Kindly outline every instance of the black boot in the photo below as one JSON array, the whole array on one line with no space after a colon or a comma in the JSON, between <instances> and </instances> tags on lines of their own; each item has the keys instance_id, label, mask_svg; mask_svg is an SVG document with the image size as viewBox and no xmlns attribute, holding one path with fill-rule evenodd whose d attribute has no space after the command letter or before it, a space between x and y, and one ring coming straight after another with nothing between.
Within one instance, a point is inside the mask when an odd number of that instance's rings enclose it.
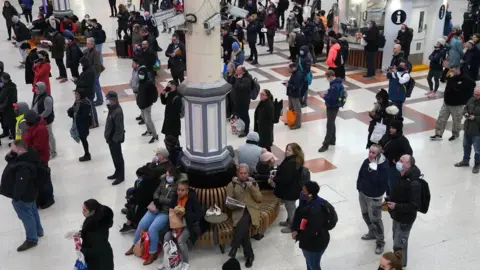
<instances>
[{"instance_id":1,"label":"black boot","mask_svg":"<svg viewBox=\"0 0 480 270\"><path fill-rule=\"evenodd\" d=\"M253 264L254 258L254 256L246 258L246 260L245 267L247 268L251 268Z\"/></svg>"},{"instance_id":2,"label":"black boot","mask_svg":"<svg viewBox=\"0 0 480 270\"><path fill-rule=\"evenodd\" d=\"M229 257L234 258L236 257L237 249L238 248L234 248L232 247L228 255Z\"/></svg>"},{"instance_id":3,"label":"black boot","mask_svg":"<svg viewBox=\"0 0 480 270\"><path fill-rule=\"evenodd\" d=\"M90 161L91 159L91 155L88 153L83 156L79 158L80 163L81 162Z\"/></svg>"}]
</instances>

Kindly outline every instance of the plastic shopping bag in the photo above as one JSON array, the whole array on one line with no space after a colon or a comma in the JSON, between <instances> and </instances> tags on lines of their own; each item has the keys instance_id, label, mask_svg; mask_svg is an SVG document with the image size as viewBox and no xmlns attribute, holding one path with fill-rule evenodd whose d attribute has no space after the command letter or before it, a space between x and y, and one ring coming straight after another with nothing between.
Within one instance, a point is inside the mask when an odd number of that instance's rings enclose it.
<instances>
[{"instance_id":1,"label":"plastic shopping bag","mask_svg":"<svg viewBox=\"0 0 480 270\"><path fill-rule=\"evenodd\" d=\"M178 252L176 244L171 240L169 241L164 243L163 248L164 252L163 263L163 268L167 270L180 270L184 267L183 266L179 252Z\"/></svg>"},{"instance_id":2,"label":"plastic shopping bag","mask_svg":"<svg viewBox=\"0 0 480 270\"><path fill-rule=\"evenodd\" d=\"M86 270L88 269L85 261L85 258L82 252L78 251L77 252L77 259L74 265L73 269L76 270Z\"/></svg>"},{"instance_id":3,"label":"plastic shopping bag","mask_svg":"<svg viewBox=\"0 0 480 270\"><path fill-rule=\"evenodd\" d=\"M290 128L291 127L295 126L296 118L296 112L292 110L288 110L286 113L286 118L287 124Z\"/></svg>"},{"instance_id":4,"label":"plastic shopping bag","mask_svg":"<svg viewBox=\"0 0 480 270\"><path fill-rule=\"evenodd\" d=\"M245 128L245 124L241 119L236 116L232 116L230 119L230 123L232 134L235 135L241 134L244 130Z\"/></svg>"},{"instance_id":5,"label":"plastic shopping bag","mask_svg":"<svg viewBox=\"0 0 480 270\"><path fill-rule=\"evenodd\" d=\"M370 141L374 143L378 143L384 135L386 132L386 125L385 125L381 123L376 123L376 124L372 133L371 138L370 136Z\"/></svg>"}]
</instances>

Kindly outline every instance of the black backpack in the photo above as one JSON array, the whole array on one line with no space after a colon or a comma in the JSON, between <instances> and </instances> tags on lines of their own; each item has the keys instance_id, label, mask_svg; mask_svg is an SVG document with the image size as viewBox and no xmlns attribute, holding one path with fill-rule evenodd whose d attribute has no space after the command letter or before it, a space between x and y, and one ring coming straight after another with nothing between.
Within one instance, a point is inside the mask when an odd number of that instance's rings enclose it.
<instances>
[{"instance_id":1,"label":"black backpack","mask_svg":"<svg viewBox=\"0 0 480 270\"><path fill-rule=\"evenodd\" d=\"M344 64L348 61L349 50L349 46L348 42L343 40L339 40L339 43L341 47L340 52L343 58Z\"/></svg>"},{"instance_id":2,"label":"black backpack","mask_svg":"<svg viewBox=\"0 0 480 270\"><path fill-rule=\"evenodd\" d=\"M411 95L416 84L415 78L414 80L413 77L410 77L410 80L406 83L402 85L406 93L406 97L411 97ZM403 74L402 75L403 77Z\"/></svg>"},{"instance_id":3,"label":"black backpack","mask_svg":"<svg viewBox=\"0 0 480 270\"><path fill-rule=\"evenodd\" d=\"M338 221L338 216L336 212L334 207L327 201L325 199L325 201L322 205L322 207L325 212L327 217L325 227L327 229L330 231L330 230L334 229Z\"/></svg>"},{"instance_id":4,"label":"black backpack","mask_svg":"<svg viewBox=\"0 0 480 270\"><path fill-rule=\"evenodd\" d=\"M417 179L412 181L417 181L420 183L421 187L421 205L419 205L419 207L418 211L424 214L426 214L428 211L430 203L431 197L429 186L425 179L424 180L423 175L422 175Z\"/></svg>"},{"instance_id":5,"label":"black backpack","mask_svg":"<svg viewBox=\"0 0 480 270\"><path fill-rule=\"evenodd\" d=\"M258 82L257 78L253 78L251 87L250 96L251 100L255 100L258 96L260 91L260 86Z\"/></svg>"},{"instance_id":6,"label":"black backpack","mask_svg":"<svg viewBox=\"0 0 480 270\"><path fill-rule=\"evenodd\" d=\"M274 103L273 101L274 107L274 123L279 123L280 116L282 115L283 105L283 100L277 101L279 100L275 98Z\"/></svg>"},{"instance_id":7,"label":"black backpack","mask_svg":"<svg viewBox=\"0 0 480 270\"><path fill-rule=\"evenodd\" d=\"M384 48L386 43L386 39L384 35L379 35L376 41L377 41L377 44L375 44L379 47L377 48Z\"/></svg>"}]
</instances>

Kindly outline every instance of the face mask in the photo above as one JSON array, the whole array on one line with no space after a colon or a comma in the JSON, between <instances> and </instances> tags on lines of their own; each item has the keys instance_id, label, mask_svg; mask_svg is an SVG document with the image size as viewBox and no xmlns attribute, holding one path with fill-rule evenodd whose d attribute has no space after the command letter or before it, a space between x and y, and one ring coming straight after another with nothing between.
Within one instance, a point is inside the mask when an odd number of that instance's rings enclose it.
<instances>
[{"instance_id":1,"label":"face mask","mask_svg":"<svg viewBox=\"0 0 480 270\"><path fill-rule=\"evenodd\" d=\"M403 29L400 31L404 32L407 30Z\"/></svg>"},{"instance_id":2,"label":"face mask","mask_svg":"<svg viewBox=\"0 0 480 270\"><path fill-rule=\"evenodd\" d=\"M140 80L144 80L145 79L145 75L138 75L138 76Z\"/></svg>"},{"instance_id":3,"label":"face mask","mask_svg":"<svg viewBox=\"0 0 480 270\"><path fill-rule=\"evenodd\" d=\"M106 99L105 103L107 106L111 105L111 103L109 99Z\"/></svg>"},{"instance_id":4,"label":"face mask","mask_svg":"<svg viewBox=\"0 0 480 270\"><path fill-rule=\"evenodd\" d=\"M403 163L397 162L396 164L396 168L400 173L403 169Z\"/></svg>"},{"instance_id":5,"label":"face mask","mask_svg":"<svg viewBox=\"0 0 480 270\"><path fill-rule=\"evenodd\" d=\"M372 27L372 24L368 24L367 27L370 28Z\"/></svg>"},{"instance_id":6,"label":"face mask","mask_svg":"<svg viewBox=\"0 0 480 270\"><path fill-rule=\"evenodd\" d=\"M305 194L303 193L304 192L300 193L300 198L299 196L300 200L308 200L309 198L309 196Z\"/></svg>"},{"instance_id":7,"label":"face mask","mask_svg":"<svg viewBox=\"0 0 480 270\"><path fill-rule=\"evenodd\" d=\"M88 26L88 29L92 29L93 27L92 26Z\"/></svg>"},{"instance_id":8,"label":"face mask","mask_svg":"<svg viewBox=\"0 0 480 270\"><path fill-rule=\"evenodd\" d=\"M67 44L71 41L69 39L65 39L65 44Z\"/></svg>"},{"instance_id":9,"label":"face mask","mask_svg":"<svg viewBox=\"0 0 480 270\"><path fill-rule=\"evenodd\" d=\"M268 11L268 14L272 14L274 12L272 11Z\"/></svg>"},{"instance_id":10,"label":"face mask","mask_svg":"<svg viewBox=\"0 0 480 270\"><path fill-rule=\"evenodd\" d=\"M398 71L405 71L405 68L398 67L397 70Z\"/></svg>"},{"instance_id":11,"label":"face mask","mask_svg":"<svg viewBox=\"0 0 480 270\"><path fill-rule=\"evenodd\" d=\"M376 171L378 167L378 164L375 162L370 162L369 164L369 168L374 171Z\"/></svg>"},{"instance_id":12,"label":"face mask","mask_svg":"<svg viewBox=\"0 0 480 270\"><path fill-rule=\"evenodd\" d=\"M153 159L155 161L153 162L158 162L159 160L158 156L155 155Z\"/></svg>"},{"instance_id":13,"label":"face mask","mask_svg":"<svg viewBox=\"0 0 480 270\"><path fill-rule=\"evenodd\" d=\"M299 52L300 55L304 55L304 52L302 51Z\"/></svg>"},{"instance_id":14,"label":"face mask","mask_svg":"<svg viewBox=\"0 0 480 270\"><path fill-rule=\"evenodd\" d=\"M174 182L174 178L171 176L170 176L166 178L167 182L169 183L173 183Z\"/></svg>"}]
</instances>

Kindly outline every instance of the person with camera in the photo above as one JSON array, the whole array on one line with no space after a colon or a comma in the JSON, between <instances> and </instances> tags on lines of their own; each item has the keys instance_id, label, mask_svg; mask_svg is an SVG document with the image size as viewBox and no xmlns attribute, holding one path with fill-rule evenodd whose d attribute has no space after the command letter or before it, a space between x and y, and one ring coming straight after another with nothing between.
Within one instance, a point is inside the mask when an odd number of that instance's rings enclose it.
<instances>
[{"instance_id":1,"label":"person with camera","mask_svg":"<svg viewBox=\"0 0 480 270\"><path fill-rule=\"evenodd\" d=\"M164 89L161 90L160 95L161 102L165 107L164 120L162 128L162 132L165 136L169 135L173 136L177 138L181 135L181 119L183 111L183 102L181 94L177 92L178 82L171 80Z\"/></svg>"},{"instance_id":2,"label":"person with camera","mask_svg":"<svg viewBox=\"0 0 480 270\"><path fill-rule=\"evenodd\" d=\"M403 104L406 99L406 94L405 85L409 82L411 77L406 68L406 63L402 61L403 62L399 62L398 67L394 66L389 67L387 71L386 76L389 80L388 92L390 100L395 104L399 111L397 115L397 118L403 121L403 117L402 112Z\"/></svg>"},{"instance_id":3,"label":"person with camera","mask_svg":"<svg viewBox=\"0 0 480 270\"><path fill-rule=\"evenodd\" d=\"M237 174L227 186L227 200L230 198L238 201L246 207L240 207L226 203L226 206L232 210L232 216L234 228L234 232L231 244L231 249L228 255L233 258L236 257L237 250L241 245L246 259L245 267L248 268L252 267L254 259L254 254L249 236L250 224L256 227L260 227L260 213L258 205L262 199L262 193L261 193L257 183L253 178L249 177L249 168L247 164L243 163L238 165Z\"/></svg>"}]
</instances>

